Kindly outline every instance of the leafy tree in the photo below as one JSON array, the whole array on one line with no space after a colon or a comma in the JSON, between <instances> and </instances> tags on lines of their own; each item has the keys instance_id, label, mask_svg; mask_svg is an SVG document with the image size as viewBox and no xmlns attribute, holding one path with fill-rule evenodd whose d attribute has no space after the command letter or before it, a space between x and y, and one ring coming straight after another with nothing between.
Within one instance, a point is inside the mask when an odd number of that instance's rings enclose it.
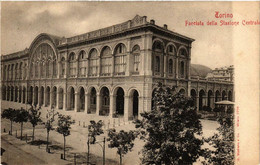
<instances>
[{"instance_id":1,"label":"leafy tree","mask_svg":"<svg viewBox=\"0 0 260 165\"><path fill-rule=\"evenodd\" d=\"M64 161L65 159L65 152L66 136L69 136L70 134L71 125L75 123L75 121L71 119L71 116L68 116L60 114L58 116L58 127L56 129L57 132L63 135L64 139Z\"/></svg>"},{"instance_id":2,"label":"leafy tree","mask_svg":"<svg viewBox=\"0 0 260 165\"><path fill-rule=\"evenodd\" d=\"M42 122L41 117L41 111L40 113L41 108L40 107L38 108L35 106L31 106L29 110L29 114L28 118L31 124L32 124L33 130L32 141L34 141L34 137L35 127L36 125L37 127L38 123Z\"/></svg>"},{"instance_id":3,"label":"leafy tree","mask_svg":"<svg viewBox=\"0 0 260 165\"><path fill-rule=\"evenodd\" d=\"M204 141L209 142L209 145L216 149L212 150L207 150L206 161L202 163L206 164L210 164L225 165L230 165L234 164L234 116L233 111L228 111L231 113L220 113L217 120L221 127L217 128L218 132L219 133L215 133L212 137L210 137Z\"/></svg>"},{"instance_id":4,"label":"leafy tree","mask_svg":"<svg viewBox=\"0 0 260 165\"><path fill-rule=\"evenodd\" d=\"M14 120L16 123L20 123L21 125L21 137L20 137L22 141L23 124L23 123L28 121L28 117L29 115L28 111L22 108L21 109L15 110L15 116Z\"/></svg>"},{"instance_id":5,"label":"leafy tree","mask_svg":"<svg viewBox=\"0 0 260 165\"><path fill-rule=\"evenodd\" d=\"M4 109L1 115L3 119L4 118L10 120L11 124L11 125L10 128L11 126L10 130L11 136L12 134L12 125L15 118L16 113L15 109L9 108L8 109Z\"/></svg>"},{"instance_id":6,"label":"leafy tree","mask_svg":"<svg viewBox=\"0 0 260 165\"><path fill-rule=\"evenodd\" d=\"M129 150L130 151L131 151L134 145L133 141L134 141L136 136L134 132L132 131L126 132L123 130L119 131L121 132L116 132L116 130L114 129L110 129L108 132L108 137L107 141L111 142L108 145L109 148L117 148L117 153L120 157L120 165L122 165L122 159L123 155L127 154Z\"/></svg>"},{"instance_id":7,"label":"leafy tree","mask_svg":"<svg viewBox=\"0 0 260 165\"><path fill-rule=\"evenodd\" d=\"M96 136L103 134L104 132L102 128L103 126L103 122L104 121L100 120L97 122L96 122L92 120L91 119L90 124L88 127L88 136L92 138L91 143L92 144L94 144L96 140Z\"/></svg>"},{"instance_id":8,"label":"leafy tree","mask_svg":"<svg viewBox=\"0 0 260 165\"><path fill-rule=\"evenodd\" d=\"M91 119L90 124L88 127L88 141L87 143L88 147L87 145L88 149L87 158L87 163L89 163L90 147L89 143L90 144L91 142L91 144L95 144L96 140L96 136L103 134L104 132L102 128L103 126L103 122L104 121L100 120L97 122L96 123L93 119L92 121ZM89 139L90 138L92 139Z\"/></svg>"},{"instance_id":9,"label":"leafy tree","mask_svg":"<svg viewBox=\"0 0 260 165\"><path fill-rule=\"evenodd\" d=\"M197 160L204 150L200 148L202 147L203 140L197 136L202 134L202 127L196 109L193 105L192 99L184 97L181 93L177 93L174 86L171 88L162 86L162 84L158 84L155 91L155 95L153 99L153 106L151 111L145 112L141 114L143 120L138 120L135 122L140 138L146 142L142 150L142 164L153 164L157 165L164 164L170 165L171 164L191 164Z\"/></svg>"},{"instance_id":10,"label":"leafy tree","mask_svg":"<svg viewBox=\"0 0 260 165\"><path fill-rule=\"evenodd\" d=\"M46 118L46 122L44 122L45 127L47 132L47 139L46 152L48 152L49 138L49 134L51 130L54 130L53 125L54 120L55 122L54 117L59 114L52 108L51 110L47 110Z\"/></svg>"}]
</instances>

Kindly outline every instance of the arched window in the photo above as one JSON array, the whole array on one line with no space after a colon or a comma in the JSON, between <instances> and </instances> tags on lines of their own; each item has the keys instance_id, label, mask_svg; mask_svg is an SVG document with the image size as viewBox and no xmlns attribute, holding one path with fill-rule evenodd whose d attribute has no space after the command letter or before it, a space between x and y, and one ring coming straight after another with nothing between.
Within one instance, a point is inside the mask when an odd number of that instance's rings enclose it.
<instances>
[{"instance_id":1,"label":"arched window","mask_svg":"<svg viewBox=\"0 0 260 165\"><path fill-rule=\"evenodd\" d=\"M24 79L28 78L27 77L27 64L25 64L24 67Z\"/></svg>"},{"instance_id":2,"label":"arched window","mask_svg":"<svg viewBox=\"0 0 260 165\"><path fill-rule=\"evenodd\" d=\"M168 67L169 71L168 69L169 74L173 74L173 60L171 58L169 61L169 69Z\"/></svg>"},{"instance_id":3,"label":"arched window","mask_svg":"<svg viewBox=\"0 0 260 165\"><path fill-rule=\"evenodd\" d=\"M169 45L167 48L167 53L173 55L175 55L175 50L173 45Z\"/></svg>"},{"instance_id":4,"label":"arched window","mask_svg":"<svg viewBox=\"0 0 260 165\"><path fill-rule=\"evenodd\" d=\"M41 64L41 77L43 78L47 75L45 74L46 72L46 65L45 60L46 62L45 58L43 58Z\"/></svg>"},{"instance_id":5,"label":"arched window","mask_svg":"<svg viewBox=\"0 0 260 165\"><path fill-rule=\"evenodd\" d=\"M65 58L63 56L61 59L61 76L64 77L65 73Z\"/></svg>"},{"instance_id":6,"label":"arched window","mask_svg":"<svg viewBox=\"0 0 260 165\"><path fill-rule=\"evenodd\" d=\"M57 77L57 62L56 58L54 59L53 60L53 77Z\"/></svg>"},{"instance_id":7,"label":"arched window","mask_svg":"<svg viewBox=\"0 0 260 165\"><path fill-rule=\"evenodd\" d=\"M81 51L79 54L79 76L81 77L85 77L86 75L86 68L87 64L86 66L87 60L86 59L86 55L85 51Z\"/></svg>"},{"instance_id":8,"label":"arched window","mask_svg":"<svg viewBox=\"0 0 260 165\"><path fill-rule=\"evenodd\" d=\"M6 80L7 80L8 74L7 66L5 64L4 69L3 75L4 75L3 79Z\"/></svg>"},{"instance_id":9,"label":"arched window","mask_svg":"<svg viewBox=\"0 0 260 165\"><path fill-rule=\"evenodd\" d=\"M185 65L184 61L181 61L180 66L180 76L181 78L185 78Z\"/></svg>"},{"instance_id":10,"label":"arched window","mask_svg":"<svg viewBox=\"0 0 260 165\"><path fill-rule=\"evenodd\" d=\"M155 58L155 72L160 72L160 58L161 57L157 56Z\"/></svg>"},{"instance_id":11,"label":"arched window","mask_svg":"<svg viewBox=\"0 0 260 165\"><path fill-rule=\"evenodd\" d=\"M75 53L71 53L69 56L69 73L70 77L75 77L76 75L76 58Z\"/></svg>"},{"instance_id":12,"label":"arched window","mask_svg":"<svg viewBox=\"0 0 260 165\"><path fill-rule=\"evenodd\" d=\"M132 51L134 58L134 72L139 72L139 68L140 58L140 48L137 44L136 46L134 46Z\"/></svg>"},{"instance_id":13,"label":"arched window","mask_svg":"<svg viewBox=\"0 0 260 165\"><path fill-rule=\"evenodd\" d=\"M89 76L97 76L98 72L98 54L96 49L92 49L89 56Z\"/></svg>"},{"instance_id":14,"label":"arched window","mask_svg":"<svg viewBox=\"0 0 260 165\"><path fill-rule=\"evenodd\" d=\"M46 61L46 77L49 78L50 76L50 67L51 63L50 65L51 61L51 60L49 57Z\"/></svg>"},{"instance_id":15,"label":"arched window","mask_svg":"<svg viewBox=\"0 0 260 165\"><path fill-rule=\"evenodd\" d=\"M39 65L38 60L34 62L34 73L35 71L34 75L37 79L38 78L39 72Z\"/></svg>"},{"instance_id":16,"label":"arched window","mask_svg":"<svg viewBox=\"0 0 260 165\"><path fill-rule=\"evenodd\" d=\"M124 44L120 44L116 47L115 52L115 74L118 75L123 75L125 74L126 64L126 48Z\"/></svg>"},{"instance_id":17,"label":"arched window","mask_svg":"<svg viewBox=\"0 0 260 165\"><path fill-rule=\"evenodd\" d=\"M111 73L111 66L112 58L111 49L107 46L105 47L104 47L101 53L101 75L110 75Z\"/></svg>"},{"instance_id":18,"label":"arched window","mask_svg":"<svg viewBox=\"0 0 260 165\"><path fill-rule=\"evenodd\" d=\"M19 79L22 79L22 73L23 75L22 70L22 61L19 66Z\"/></svg>"},{"instance_id":19,"label":"arched window","mask_svg":"<svg viewBox=\"0 0 260 165\"><path fill-rule=\"evenodd\" d=\"M158 52L163 52L163 46L161 42L157 41L155 41L153 45L153 51Z\"/></svg>"}]
</instances>

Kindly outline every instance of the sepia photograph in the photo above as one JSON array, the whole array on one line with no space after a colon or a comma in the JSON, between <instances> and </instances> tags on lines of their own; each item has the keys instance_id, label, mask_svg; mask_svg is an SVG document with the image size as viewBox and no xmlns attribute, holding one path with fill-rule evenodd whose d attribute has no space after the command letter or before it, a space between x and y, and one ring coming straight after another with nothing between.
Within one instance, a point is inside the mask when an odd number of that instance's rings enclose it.
<instances>
[{"instance_id":1,"label":"sepia photograph","mask_svg":"<svg viewBox=\"0 0 260 165\"><path fill-rule=\"evenodd\" d=\"M110 1L74 2L7 2L1 2L1 97L1 164L12 165L35 165L40 164L73 165L141 165L211 165L259 164L259 45L260 21L259 16L260 2L143 2L114 2Z\"/></svg>"}]
</instances>

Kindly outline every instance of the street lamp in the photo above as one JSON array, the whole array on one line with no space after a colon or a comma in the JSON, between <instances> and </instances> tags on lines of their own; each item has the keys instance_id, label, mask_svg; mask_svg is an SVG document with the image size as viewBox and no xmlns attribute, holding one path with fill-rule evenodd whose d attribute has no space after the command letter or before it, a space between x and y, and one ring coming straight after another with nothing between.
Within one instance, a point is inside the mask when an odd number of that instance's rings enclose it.
<instances>
[{"instance_id":1,"label":"street lamp","mask_svg":"<svg viewBox=\"0 0 260 165\"><path fill-rule=\"evenodd\" d=\"M106 140L105 136L104 139L99 141L96 141L94 137L90 136L88 136L88 140L87 143L88 147L87 160L87 164L89 164L89 150L90 146L88 145L92 144L96 144L96 143L102 148L103 154L103 165L105 165L105 144ZM104 145L101 144L102 142L103 144Z\"/></svg>"}]
</instances>

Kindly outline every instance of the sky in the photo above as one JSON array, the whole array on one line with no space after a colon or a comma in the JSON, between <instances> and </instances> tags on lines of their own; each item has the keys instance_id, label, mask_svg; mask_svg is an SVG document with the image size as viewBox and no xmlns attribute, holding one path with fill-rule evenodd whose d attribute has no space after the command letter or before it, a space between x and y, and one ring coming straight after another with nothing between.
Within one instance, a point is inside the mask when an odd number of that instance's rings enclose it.
<instances>
[{"instance_id":1,"label":"sky","mask_svg":"<svg viewBox=\"0 0 260 165\"><path fill-rule=\"evenodd\" d=\"M136 15L147 16L147 20L154 19L156 24L160 26L164 24L168 24L168 29L173 31L195 39L192 45L191 59L191 63L204 65L213 69L219 67L233 65L233 54L232 47L233 27L229 26L185 26L185 21L203 21L205 22L214 20L219 21L215 16L215 11L222 13L232 13L232 2L1 2L1 54L7 54L22 50L29 46L35 37L41 33L48 33L63 37L69 37L117 24L124 22L131 19ZM228 17L226 20L230 20Z\"/></svg>"}]
</instances>

